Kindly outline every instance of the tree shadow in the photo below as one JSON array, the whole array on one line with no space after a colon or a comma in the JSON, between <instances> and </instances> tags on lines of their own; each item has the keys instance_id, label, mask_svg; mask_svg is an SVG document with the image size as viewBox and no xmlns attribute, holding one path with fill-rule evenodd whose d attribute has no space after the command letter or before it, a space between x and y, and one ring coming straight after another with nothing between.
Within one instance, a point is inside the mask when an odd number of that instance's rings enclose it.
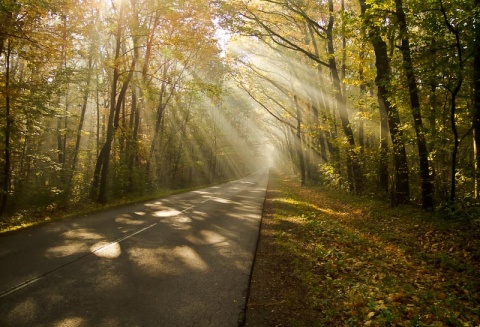
<instances>
[{"instance_id":1,"label":"tree shadow","mask_svg":"<svg viewBox=\"0 0 480 327\"><path fill-rule=\"evenodd\" d=\"M32 281L0 297L0 326L53 326L57 325L92 326L233 326L243 319L245 300L258 231L265 190L265 181L247 180L241 184L230 183L200 191L187 193L111 211L67 222L60 222L20 234L16 239L24 238L11 246L14 250L1 260L15 263L0 273L1 289L6 291L28 280ZM0 242L2 246L12 241L2 238ZM31 257L31 263L25 268L25 261ZM28 258L21 258L22 253L28 253Z\"/></svg>"}]
</instances>

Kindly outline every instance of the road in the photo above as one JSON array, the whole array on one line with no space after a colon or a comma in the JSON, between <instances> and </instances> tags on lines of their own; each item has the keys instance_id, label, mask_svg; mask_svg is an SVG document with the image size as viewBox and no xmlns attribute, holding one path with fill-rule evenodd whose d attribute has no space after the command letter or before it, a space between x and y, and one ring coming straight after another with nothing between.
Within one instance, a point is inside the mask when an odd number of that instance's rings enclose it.
<instances>
[{"instance_id":1,"label":"road","mask_svg":"<svg viewBox=\"0 0 480 327\"><path fill-rule=\"evenodd\" d=\"M244 179L224 184L66 221L53 223L0 237L0 326L238 326L243 322L246 297L268 179L268 170L262 170Z\"/></svg>"}]
</instances>

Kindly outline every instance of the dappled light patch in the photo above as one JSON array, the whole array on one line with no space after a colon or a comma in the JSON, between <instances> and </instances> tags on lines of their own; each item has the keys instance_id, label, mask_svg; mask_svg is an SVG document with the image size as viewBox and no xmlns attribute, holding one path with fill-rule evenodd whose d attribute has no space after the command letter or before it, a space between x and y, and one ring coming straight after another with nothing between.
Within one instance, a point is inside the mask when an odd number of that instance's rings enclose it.
<instances>
[{"instance_id":1,"label":"dappled light patch","mask_svg":"<svg viewBox=\"0 0 480 327\"><path fill-rule=\"evenodd\" d=\"M211 192L202 190L198 190L196 191L192 191L192 193L204 195L210 195L213 193Z\"/></svg>"},{"instance_id":2,"label":"dappled light patch","mask_svg":"<svg viewBox=\"0 0 480 327\"><path fill-rule=\"evenodd\" d=\"M46 251L45 256L46 258L62 257L79 253L81 253L87 250L87 246L84 241L72 240L65 240L63 245L52 247L51 247Z\"/></svg>"},{"instance_id":3,"label":"dappled light patch","mask_svg":"<svg viewBox=\"0 0 480 327\"><path fill-rule=\"evenodd\" d=\"M208 265L200 256L195 250L188 246L180 246L175 248L173 251L177 257L177 259L181 261L186 266L190 269L200 271L208 271Z\"/></svg>"},{"instance_id":4,"label":"dappled light patch","mask_svg":"<svg viewBox=\"0 0 480 327\"><path fill-rule=\"evenodd\" d=\"M195 220L205 220L208 216L208 214L202 211L198 211L194 210L193 212L192 210L192 216L196 217L195 218Z\"/></svg>"},{"instance_id":5,"label":"dappled light patch","mask_svg":"<svg viewBox=\"0 0 480 327\"><path fill-rule=\"evenodd\" d=\"M191 227L192 219L188 216L179 212L180 213L171 216L167 216L160 221L165 224L166 224L172 228L172 229L181 230L187 230L191 229Z\"/></svg>"},{"instance_id":6,"label":"dappled light patch","mask_svg":"<svg viewBox=\"0 0 480 327\"><path fill-rule=\"evenodd\" d=\"M231 200L219 197L211 197L210 200L215 202L227 204L232 203L234 202L232 201Z\"/></svg>"},{"instance_id":7,"label":"dappled light patch","mask_svg":"<svg viewBox=\"0 0 480 327\"><path fill-rule=\"evenodd\" d=\"M160 201L156 201L154 202L147 203L143 204L148 208L148 207L152 207L157 208L158 206L162 206L164 204Z\"/></svg>"},{"instance_id":8,"label":"dappled light patch","mask_svg":"<svg viewBox=\"0 0 480 327\"><path fill-rule=\"evenodd\" d=\"M162 210L154 212L152 215L156 217L172 217L180 214L181 212L175 209L165 209L167 210Z\"/></svg>"},{"instance_id":9,"label":"dappled light patch","mask_svg":"<svg viewBox=\"0 0 480 327\"><path fill-rule=\"evenodd\" d=\"M101 239L102 237L103 236L91 230L83 228L81 228L79 229L70 230L62 234L62 237L64 237L67 239L73 239L90 240L94 240Z\"/></svg>"},{"instance_id":10,"label":"dappled light patch","mask_svg":"<svg viewBox=\"0 0 480 327\"><path fill-rule=\"evenodd\" d=\"M341 217L347 216L347 213L343 212L341 212L335 211L329 208L319 208L318 210L326 214L334 216Z\"/></svg>"},{"instance_id":11,"label":"dappled light patch","mask_svg":"<svg viewBox=\"0 0 480 327\"><path fill-rule=\"evenodd\" d=\"M248 210L243 211L245 212L241 212L237 214L232 214L234 213L229 214L230 217L235 218L242 220L253 220L257 219L258 216L253 212Z\"/></svg>"},{"instance_id":12,"label":"dappled light patch","mask_svg":"<svg viewBox=\"0 0 480 327\"><path fill-rule=\"evenodd\" d=\"M140 247L129 249L128 251L131 261L137 265L145 273L151 276L160 276L163 274L179 275L185 273L186 270L203 271L208 270L208 265L190 246L178 246L174 247L160 247L156 249L138 248Z\"/></svg>"},{"instance_id":13,"label":"dappled light patch","mask_svg":"<svg viewBox=\"0 0 480 327\"><path fill-rule=\"evenodd\" d=\"M67 231L62 234L62 238L64 239L63 244L57 246L51 247L46 251L45 256L50 258L55 257L62 257L85 252L88 251L88 243L85 241L94 241L103 239L103 236L97 233L85 228L76 229Z\"/></svg>"},{"instance_id":14,"label":"dappled light patch","mask_svg":"<svg viewBox=\"0 0 480 327\"><path fill-rule=\"evenodd\" d=\"M182 271L182 267L176 263L175 257L172 254L173 251L169 248L160 247L152 251L152 249L136 247L127 250L131 262L137 266L146 274L150 276L159 276L162 274L181 275Z\"/></svg>"},{"instance_id":15,"label":"dappled light patch","mask_svg":"<svg viewBox=\"0 0 480 327\"><path fill-rule=\"evenodd\" d=\"M57 321L53 324L56 326L80 327L86 325L86 322L84 318L80 317L68 317Z\"/></svg>"},{"instance_id":16,"label":"dappled light patch","mask_svg":"<svg viewBox=\"0 0 480 327\"><path fill-rule=\"evenodd\" d=\"M203 230L199 232L207 244L216 244L221 243L226 241L226 238L222 235L211 230Z\"/></svg>"},{"instance_id":17,"label":"dappled light patch","mask_svg":"<svg viewBox=\"0 0 480 327\"><path fill-rule=\"evenodd\" d=\"M115 220L116 223L128 225L140 225L144 223L144 221L131 218L132 217L117 217Z\"/></svg>"},{"instance_id":18,"label":"dappled light patch","mask_svg":"<svg viewBox=\"0 0 480 327\"><path fill-rule=\"evenodd\" d=\"M111 259L119 257L122 253L120 245L117 241L112 243L104 241L102 241L97 243L90 247L90 251L94 254L99 257Z\"/></svg>"},{"instance_id":19,"label":"dappled light patch","mask_svg":"<svg viewBox=\"0 0 480 327\"><path fill-rule=\"evenodd\" d=\"M33 323L38 312L40 310L39 305L33 298L27 298L21 302L14 307L9 313L7 319L12 326L17 325L28 325L29 323Z\"/></svg>"},{"instance_id":20,"label":"dappled light patch","mask_svg":"<svg viewBox=\"0 0 480 327\"><path fill-rule=\"evenodd\" d=\"M291 205L302 208L309 208L314 210L321 211L322 209L310 203L303 201L297 200L290 198L277 198L279 199L275 199L272 201L284 204Z\"/></svg>"}]
</instances>

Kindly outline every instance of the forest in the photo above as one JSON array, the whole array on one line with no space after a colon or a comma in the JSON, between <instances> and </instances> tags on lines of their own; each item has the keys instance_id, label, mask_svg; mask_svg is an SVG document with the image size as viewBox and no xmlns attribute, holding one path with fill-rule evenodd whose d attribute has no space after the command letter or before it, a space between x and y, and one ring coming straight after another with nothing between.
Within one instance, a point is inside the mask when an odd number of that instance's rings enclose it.
<instances>
[{"instance_id":1,"label":"forest","mask_svg":"<svg viewBox=\"0 0 480 327\"><path fill-rule=\"evenodd\" d=\"M176 189L216 183L245 175L270 162L283 171L296 174L300 185L322 185L388 201L393 205L416 204L427 210L467 211L479 205L480 188L480 0L171 0L0 0L0 213L5 216L33 208L62 207L85 203L102 203L165 189Z\"/></svg>"}]
</instances>

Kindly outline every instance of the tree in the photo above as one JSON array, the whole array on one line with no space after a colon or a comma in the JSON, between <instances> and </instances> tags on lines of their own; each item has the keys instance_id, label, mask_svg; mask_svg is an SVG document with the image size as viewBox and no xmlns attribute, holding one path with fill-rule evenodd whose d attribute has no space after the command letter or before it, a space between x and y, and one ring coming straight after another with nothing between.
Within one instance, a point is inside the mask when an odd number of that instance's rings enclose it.
<instances>
[{"instance_id":1,"label":"tree","mask_svg":"<svg viewBox=\"0 0 480 327\"><path fill-rule=\"evenodd\" d=\"M451 85L445 86L451 95L450 98L450 122L454 140L453 145L451 165L451 177L450 198L450 202L454 204L456 197L456 183L458 169L457 166L457 161L458 151L461 141L457 125L457 97L464 82L463 72L465 63L463 57L463 48L461 42L459 29L454 26L448 16L442 0L440 0L440 9L444 19L444 22L449 32L453 34L455 39L454 44L456 51L457 64L456 71L456 81Z\"/></svg>"},{"instance_id":2,"label":"tree","mask_svg":"<svg viewBox=\"0 0 480 327\"><path fill-rule=\"evenodd\" d=\"M377 84L380 110L386 110L380 115L385 115L388 120L388 124L393 145L393 154L395 166L395 183L393 191L394 195L393 201L398 204L410 203L410 194L409 175L406 151L403 139L403 133L400 127L400 119L399 114L396 108L391 102L389 96L390 79L391 77L390 60L388 55L386 42L382 39L380 31L377 24L373 21L372 13L370 11L370 7L365 0L359 0L364 22L367 29L367 35L375 51L375 63L377 71L376 86Z\"/></svg>"},{"instance_id":3,"label":"tree","mask_svg":"<svg viewBox=\"0 0 480 327\"><path fill-rule=\"evenodd\" d=\"M112 144L115 132L119 126L120 112L123 105L130 81L132 78L137 58L135 56L131 59L131 63L127 72L126 78L122 81L120 79L120 66L121 58L120 53L122 46L122 41L124 37L124 19L125 3L121 1L118 15L117 28L114 36L115 40L113 71L113 79L111 83L110 102L110 110L109 112L105 143L97 159L92 187L92 195L96 197L98 203L107 203L107 192L108 176ZM135 5L134 0L132 0L132 5ZM118 93L119 83L121 87Z\"/></svg>"},{"instance_id":4,"label":"tree","mask_svg":"<svg viewBox=\"0 0 480 327\"><path fill-rule=\"evenodd\" d=\"M51 34L49 30L44 30L42 24L51 10L56 9L52 4L36 3L26 4L21 1L4 1L0 6L0 14L2 18L0 25L0 58L2 62L2 69L1 73L2 81L2 100L0 107L5 118L3 125L4 131L3 136L3 167L0 180L1 186L0 212L4 214L8 207L8 199L17 196L21 181L28 138L23 132L31 127L29 118L41 113L47 115L51 113L48 107L51 88L45 84L48 75L54 70L49 61L55 61L55 55L45 49L52 45L58 45L58 38ZM13 175L17 176L15 186L12 182ZM41 131L41 124L37 124L37 131ZM39 192L39 188L33 188L31 192Z\"/></svg>"},{"instance_id":5,"label":"tree","mask_svg":"<svg viewBox=\"0 0 480 327\"><path fill-rule=\"evenodd\" d=\"M419 164L422 183L422 205L425 210L433 210L433 197L434 193L433 184L430 173L429 160L429 153L426 140L425 131L423 125L420 105L419 92L412 59L410 43L406 18L402 0L395 0L396 12L400 30L401 43L400 50L403 56L403 66L406 75L409 93L411 109L413 117L419 156Z\"/></svg>"},{"instance_id":6,"label":"tree","mask_svg":"<svg viewBox=\"0 0 480 327\"><path fill-rule=\"evenodd\" d=\"M473 121L475 154L475 197L478 199L480 195L480 0L474 0L474 33L475 31L474 40L474 52L473 75L474 97L474 110Z\"/></svg>"},{"instance_id":7,"label":"tree","mask_svg":"<svg viewBox=\"0 0 480 327\"><path fill-rule=\"evenodd\" d=\"M10 142L12 121L11 110L10 80L11 64L12 46L10 40L7 40L7 44L5 58L5 94L5 119L6 123L5 130L5 141L4 145L5 149L4 158L3 176L2 185L2 194L0 206L0 215L4 214L7 208L7 202L8 194L10 190L11 168L11 152L10 148L11 146Z\"/></svg>"},{"instance_id":8,"label":"tree","mask_svg":"<svg viewBox=\"0 0 480 327\"><path fill-rule=\"evenodd\" d=\"M265 1L269 9L264 11L262 5L258 7L239 1L232 5L235 11L240 11L241 22L235 22L233 17L231 20L241 32L247 35L254 35L270 43L294 52L296 56L304 56L319 66L326 67L330 72L334 107L339 115L342 129L346 138L348 145L346 153L348 184L351 191L361 193L363 189L363 178L360 164L355 152L356 143L346 104L346 97L339 70L337 65L334 35L335 14L333 1L329 1L326 5L320 4L313 5L300 2L282 1ZM320 53L316 40L326 40L326 53ZM323 85L322 81L316 81L316 86ZM312 106L313 110L318 110L317 106ZM319 88L318 93L324 93ZM306 85L311 81L304 81ZM319 124L324 123L319 120Z\"/></svg>"}]
</instances>

